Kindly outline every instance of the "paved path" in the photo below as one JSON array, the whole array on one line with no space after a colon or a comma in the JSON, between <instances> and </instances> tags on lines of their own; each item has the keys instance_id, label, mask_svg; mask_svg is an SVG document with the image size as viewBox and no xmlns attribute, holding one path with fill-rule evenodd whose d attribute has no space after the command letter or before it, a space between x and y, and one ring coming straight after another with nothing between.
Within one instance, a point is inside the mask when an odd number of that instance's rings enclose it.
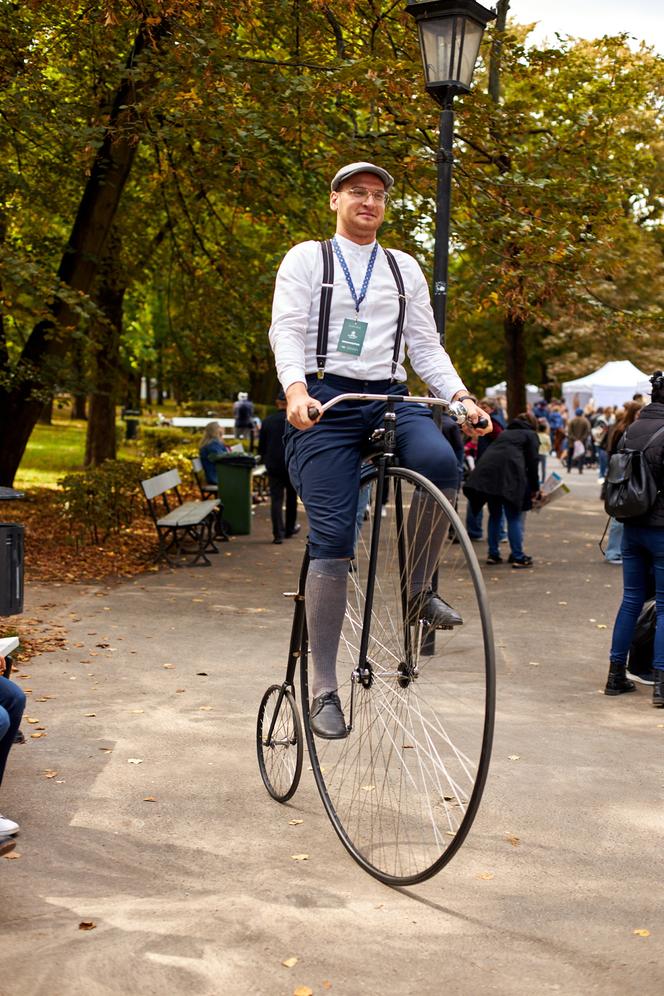
<instances>
[{"instance_id":1,"label":"paved path","mask_svg":"<svg viewBox=\"0 0 664 996\"><path fill-rule=\"evenodd\" d=\"M604 524L595 476L572 477L572 495L538 515L529 516L526 549L537 559L533 572L485 567L499 648L499 695L494 757L484 801L470 837L447 869L423 887L392 891L362 873L347 856L323 815L306 762L302 786L288 807L270 801L257 774L254 746L256 708L265 685L282 672L289 631L288 606L279 593L292 585L303 546L300 536L279 547L270 544L267 509L258 509L253 535L229 543L212 568L153 574L117 586L65 586L28 590L28 614L51 617L66 627L69 648L31 660L20 682L32 690L27 715L47 733L12 752L1 810L20 821L19 860L0 859L2 902L0 989L1 996L113 996L253 994L287 996L303 985L314 993L473 996L485 994L660 994L664 989L664 874L662 870L664 712L652 709L646 691L613 700L602 695L611 628L621 589L620 571L601 561L596 544ZM294 853L309 853L308 862L293 862ZM291 956L299 960L291 969L280 963Z\"/></svg>"}]
</instances>

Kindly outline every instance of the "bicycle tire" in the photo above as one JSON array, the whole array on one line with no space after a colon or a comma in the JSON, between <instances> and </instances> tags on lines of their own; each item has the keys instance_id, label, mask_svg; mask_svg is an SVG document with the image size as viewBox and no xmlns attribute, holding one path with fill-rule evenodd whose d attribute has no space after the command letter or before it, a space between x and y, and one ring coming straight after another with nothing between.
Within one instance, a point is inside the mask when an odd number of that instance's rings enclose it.
<instances>
[{"instance_id":1,"label":"bicycle tire","mask_svg":"<svg viewBox=\"0 0 664 996\"><path fill-rule=\"evenodd\" d=\"M257 720L256 739L258 764L262 779L268 792L276 801L284 803L290 799L298 787L302 769L303 755L303 739L302 728L294 696L291 690L281 685L274 684L267 689L260 703ZM269 734L274 712L278 707L279 711L269 743L265 740Z\"/></svg>"},{"instance_id":2,"label":"bicycle tire","mask_svg":"<svg viewBox=\"0 0 664 996\"><path fill-rule=\"evenodd\" d=\"M353 685L353 725L347 740L327 741L315 738L309 727L308 644L305 626L301 660L301 694L304 726L314 777L330 821L346 849L365 871L386 884L400 886L420 883L443 869L464 842L477 812L489 768L495 711L495 652L487 597L479 565L460 518L444 495L420 474L398 467L387 468L391 496L381 521L374 603L370 626L368 658L372 663L373 680L367 689L353 676L361 635L370 528L361 527L349 584L346 613L337 662L338 689L348 723ZM463 624L448 631L436 630L434 656L424 658L425 624L408 622L403 607L404 562L413 557L410 547L420 508L429 509L445 527L446 535L438 559L441 580L440 593L463 611ZM375 469L361 482L374 492L378 473ZM407 668L403 659L407 640L412 644ZM368 504L373 521L375 500ZM414 564L405 567L413 577Z\"/></svg>"}]
</instances>

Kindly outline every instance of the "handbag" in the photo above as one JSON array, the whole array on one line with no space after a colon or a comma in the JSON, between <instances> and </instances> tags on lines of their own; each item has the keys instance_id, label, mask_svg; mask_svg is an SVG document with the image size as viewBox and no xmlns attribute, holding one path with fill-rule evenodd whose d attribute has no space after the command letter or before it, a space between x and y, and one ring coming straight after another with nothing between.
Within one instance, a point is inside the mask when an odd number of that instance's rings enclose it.
<instances>
[{"instance_id":1,"label":"handbag","mask_svg":"<svg viewBox=\"0 0 664 996\"><path fill-rule=\"evenodd\" d=\"M617 519L627 519L647 514L653 505L658 493L658 486L644 454L652 444L664 431L663 425L653 435L642 450L627 448L627 433L624 434L618 451L611 456L605 482L606 486L604 504L607 514Z\"/></svg>"}]
</instances>

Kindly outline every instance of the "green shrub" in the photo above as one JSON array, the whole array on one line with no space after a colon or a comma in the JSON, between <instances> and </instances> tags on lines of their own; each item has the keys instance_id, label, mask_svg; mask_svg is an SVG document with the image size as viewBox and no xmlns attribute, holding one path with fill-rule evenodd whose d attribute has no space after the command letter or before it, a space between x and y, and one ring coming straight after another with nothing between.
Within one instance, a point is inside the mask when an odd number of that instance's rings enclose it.
<instances>
[{"instance_id":1,"label":"green shrub","mask_svg":"<svg viewBox=\"0 0 664 996\"><path fill-rule=\"evenodd\" d=\"M177 469L183 482L187 483L192 477L192 470L191 457L199 455L196 448L178 450L171 450L144 459L141 465L141 481L150 478L173 469Z\"/></svg>"},{"instance_id":2,"label":"green shrub","mask_svg":"<svg viewBox=\"0 0 664 996\"><path fill-rule=\"evenodd\" d=\"M147 457L153 457L166 452L187 446L191 446L197 449L199 435L193 435L188 431L176 427L162 426L143 426L141 430L142 449Z\"/></svg>"},{"instance_id":3,"label":"green shrub","mask_svg":"<svg viewBox=\"0 0 664 996\"><path fill-rule=\"evenodd\" d=\"M95 544L103 543L110 534L130 524L139 506L139 483L141 479L141 464L134 462L108 460L99 467L67 475L58 481L62 491L57 495L62 514L72 534L78 542L86 537Z\"/></svg>"}]
</instances>

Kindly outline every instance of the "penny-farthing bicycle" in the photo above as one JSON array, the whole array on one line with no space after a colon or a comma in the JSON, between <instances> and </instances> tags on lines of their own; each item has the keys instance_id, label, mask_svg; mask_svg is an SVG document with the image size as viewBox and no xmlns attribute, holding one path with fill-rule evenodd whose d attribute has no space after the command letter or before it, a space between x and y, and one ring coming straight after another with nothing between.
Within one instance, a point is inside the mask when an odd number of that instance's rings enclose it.
<instances>
[{"instance_id":1,"label":"penny-farthing bicycle","mask_svg":"<svg viewBox=\"0 0 664 996\"><path fill-rule=\"evenodd\" d=\"M466 417L463 405L430 398L346 394L323 405L323 412L340 401L385 401L384 428L373 435L374 454L363 469L358 502L358 531L355 557L349 572L347 604L337 664L338 690L348 727L347 739L329 741L315 738L309 727L309 668L304 593L309 557L304 553L295 604L285 681L267 688L260 705L257 724L258 765L268 793L280 803L291 799L298 785L303 764L303 726L314 777L328 816L344 846L365 871L389 885L420 883L440 870L460 848L476 815L488 771L493 733L495 693L494 643L485 587L473 548L459 517L446 497L422 475L398 466L394 457L396 410L403 401L442 405L461 423ZM420 564L414 558L436 557L437 592L461 614L463 622L451 629L431 631L425 618L414 618L408 608L409 580ZM421 537L441 536L440 524L447 526L439 554ZM299 661L302 723L296 706L295 675Z\"/></svg>"}]
</instances>

